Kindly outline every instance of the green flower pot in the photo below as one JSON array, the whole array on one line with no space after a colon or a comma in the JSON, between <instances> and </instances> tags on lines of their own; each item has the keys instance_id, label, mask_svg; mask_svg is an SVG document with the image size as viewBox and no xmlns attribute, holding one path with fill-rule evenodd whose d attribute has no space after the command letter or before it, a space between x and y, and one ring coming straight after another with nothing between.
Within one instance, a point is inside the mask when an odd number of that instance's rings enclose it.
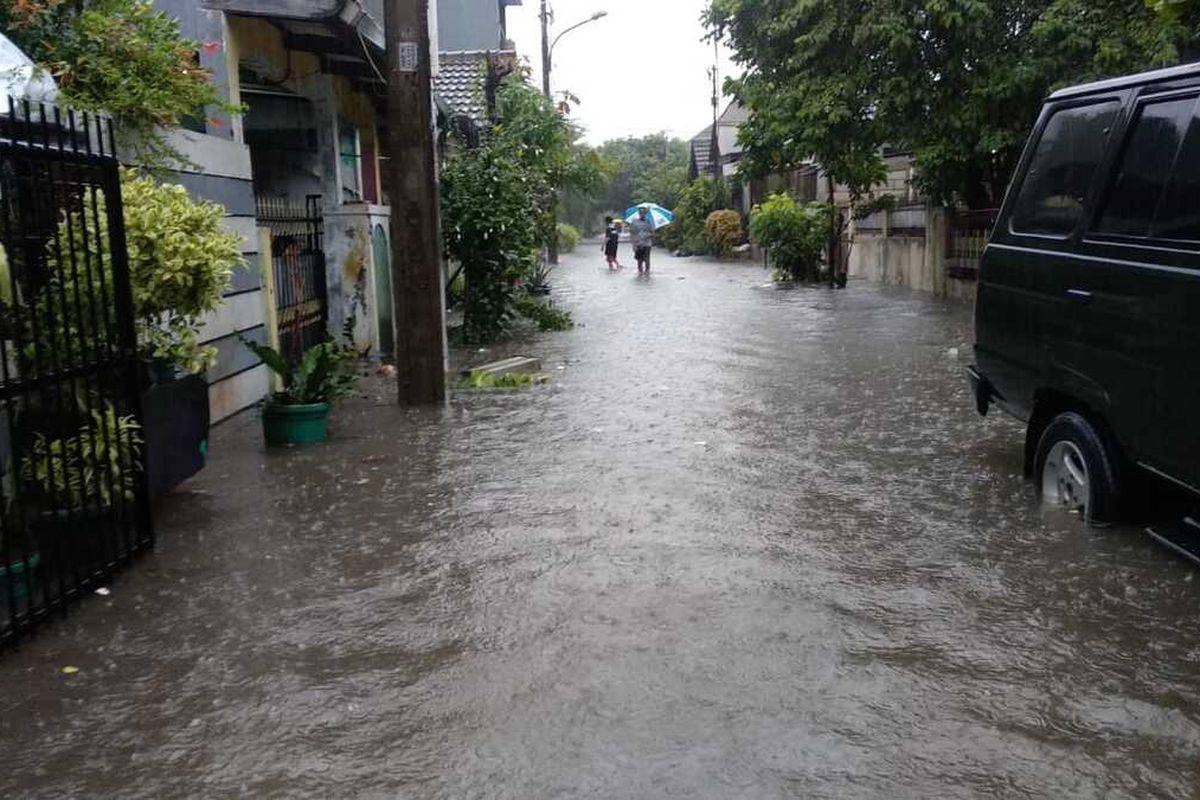
<instances>
[{"instance_id":1,"label":"green flower pot","mask_svg":"<svg viewBox=\"0 0 1200 800\"><path fill-rule=\"evenodd\" d=\"M36 553L29 556L28 561L15 561L6 565L0 565L0 602L6 605L9 595L9 584L12 583L13 597L18 600L28 597L29 588L37 579L37 573L41 564L40 554ZM28 580L26 574L27 565L29 572Z\"/></svg>"},{"instance_id":2,"label":"green flower pot","mask_svg":"<svg viewBox=\"0 0 1200 800\"><path fill-rule=\"evenodd\" d=\"M300 405L286 405L273 403L263 408L262 416L264 436L268 445L305 445L325 441L327 437L327 418L331 405L327 403Z\"/></svg>"}]
</instances>

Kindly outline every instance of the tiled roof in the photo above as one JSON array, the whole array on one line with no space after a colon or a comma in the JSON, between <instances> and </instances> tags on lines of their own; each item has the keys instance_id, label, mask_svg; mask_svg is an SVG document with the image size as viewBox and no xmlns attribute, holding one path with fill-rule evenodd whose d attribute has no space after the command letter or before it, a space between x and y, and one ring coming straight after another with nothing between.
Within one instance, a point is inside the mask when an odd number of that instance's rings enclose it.
<instances>
[{"instance_id":1,"label":"tiled roof","mask_svg":"<svg viewBox=\"0 0 1200 800\"><path fill-rule=\"evenodd\" d=\"M690 140L691 160L690 170L693 177L710 173L712 168L711 161L712 154L713 130L711 124Z\"/></svg>"},{"instance_id":2,"label":"tiled roof","mask_svg":"<svg viewBox=\"0 0 1200 800\"><path fill-rule=\"evenodd\" d=\"M439 99L454 112L465 114L477 123L484 122L486 115L484 100L484 81L489 53L484 51L439 53L439 71L434 80L434 90ZM516 53L512 51L499 51L491 54L502 62L515 63Z\"/></svg>"}]
</instances>

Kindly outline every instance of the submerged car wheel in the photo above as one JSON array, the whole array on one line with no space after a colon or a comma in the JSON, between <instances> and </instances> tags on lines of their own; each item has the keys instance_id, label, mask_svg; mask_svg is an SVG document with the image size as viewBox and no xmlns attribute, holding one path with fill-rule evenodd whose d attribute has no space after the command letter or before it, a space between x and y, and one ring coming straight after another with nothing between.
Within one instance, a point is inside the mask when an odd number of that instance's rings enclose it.
<instances>
[{"instance_id":1,"label":"submerged car wheel","mask_svg":"<svg viewBox=\"0 0 1200 800\"><path fill-rule=\"evenodd\" d=\"M1116 459L1099 430L1086 417L1074 412L1066 412L1052 419L1041 436L1037 450L1035 474L1044 502L1081 514L1086 521L1093 524L1107 523L1115 520L1120 498L1120 486Z\"/></svg>"}]
</instances>

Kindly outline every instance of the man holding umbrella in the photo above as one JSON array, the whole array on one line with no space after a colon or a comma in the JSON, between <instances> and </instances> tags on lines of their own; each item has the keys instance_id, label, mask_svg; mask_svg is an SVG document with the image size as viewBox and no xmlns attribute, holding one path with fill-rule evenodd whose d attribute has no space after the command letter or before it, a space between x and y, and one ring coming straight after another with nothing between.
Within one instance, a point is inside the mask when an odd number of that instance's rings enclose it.
<instances>
[{"instance_id":1,"label":"man holding umbrella","mask_svg":"<svg viewBox=\"0 0 1200 800\"><path fill-rule=\"evenodd\" d=\"M636 216L629 221L630 234L631 242L633 246L639 274L648 274L650 270L650 257L654 239L655 225L650 215L648 206L643 205L637 208Z\"/></svg>"},{"instance_id":2,"label":"man holding umbrella","mask_svg":"<svg viewBox=\"0 0 1200 800\"><path fill-rule=\"evenodd\" d=\"M640 206L637 211L637 216L629 223L631 242L633 246L639 274L648 274L650 270L650 255L653 244L655 227L648 215L648 209Z\"/></svg>"}]
</instances>

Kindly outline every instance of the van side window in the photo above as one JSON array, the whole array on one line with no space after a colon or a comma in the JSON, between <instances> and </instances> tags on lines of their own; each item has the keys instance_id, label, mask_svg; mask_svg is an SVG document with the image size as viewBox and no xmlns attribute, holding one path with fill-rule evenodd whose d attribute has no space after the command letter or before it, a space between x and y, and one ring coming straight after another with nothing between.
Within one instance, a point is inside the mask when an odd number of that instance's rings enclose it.
<instances>
[{"instance_id":1,"label":"van side window","mask_svg":"<svg viewBox=\"0 0 1200 800\"><path fill-rule=\"evenodd\" d=\"M1200 178L1196 161L1200 156L1200 125L1195 124L1197 100L1194 96L1147 103L1142 107L1135 121L1095 227L1097 233L1136 238L1196 238L1197 218L1197 182ZM1186 236L1189 226L1193 235Z\"/></svg>"},{"instance_id":2,"label":"van side window","mask_svg":"<svg viewBox=\"0 0 1200 800\"><path fill-rule=\"evenodd\" d=\"M1152 237L1169 240L1200 242L1200 99L1193 114L1193 119L1160 204L1152 232Z\"/></svg>"},{"instance_id":3,"label":"van side window","mask_svg":"<svg viewBox=\"0 0 1200 800\"><path fill-rule=\"evenodd\" d=\"M1015 233L1061 236L1072 234L1082 216L1084 203L1099 164L1103 157L1113 121L1120 107L1116 100L1089 105L1064 108L1054 113L1046 124L1031 161L1012 214L1011 228Z\"/></svg>"}]
</instances>

